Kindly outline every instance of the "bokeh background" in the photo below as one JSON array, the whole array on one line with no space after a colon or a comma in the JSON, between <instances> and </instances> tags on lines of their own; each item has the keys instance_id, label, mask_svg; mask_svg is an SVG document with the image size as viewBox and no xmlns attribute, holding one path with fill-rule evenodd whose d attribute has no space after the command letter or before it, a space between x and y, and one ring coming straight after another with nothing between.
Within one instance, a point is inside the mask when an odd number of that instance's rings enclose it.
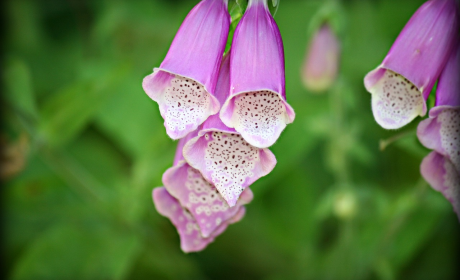
<instances>
[{"instance_id":1,"label":"bokeh background","mask_svg":"<svg viewBox=\"0 0 460 280\"><path fill-rule=\"evenodd\" d=\"M255 197L242 221L230 227L201 253L184 254L180 251L178 234L168 220L157 213L151 199L151 189L161 185L161 175L172 163L176 143L167 137L156 102L150 100L141 87L142 79L161 63L176 32L186 14L199 1L139 0L135 1L107 0L9 0L4 5L4 34L2 42L2 181L2 237L3 273L7 279L380 279L459 279L460 226L450 204L421 179L419 168L421 160L428 152L416 141L415 130L420 118L399 131L385 131L374 122L370 106L370 95L363 87L363 76L379 64L404 25L423 0L343 1L340 74L333 88L324 94L313 94L302 87L300 70L309 40L309 25L325 1L316 0L282 0L275 17L284 40L286 63L287 97L297 114L295 122L289 125L272 149L279 162L272 173L256 182L252 187Z\"/></svg>"}]
</instances>

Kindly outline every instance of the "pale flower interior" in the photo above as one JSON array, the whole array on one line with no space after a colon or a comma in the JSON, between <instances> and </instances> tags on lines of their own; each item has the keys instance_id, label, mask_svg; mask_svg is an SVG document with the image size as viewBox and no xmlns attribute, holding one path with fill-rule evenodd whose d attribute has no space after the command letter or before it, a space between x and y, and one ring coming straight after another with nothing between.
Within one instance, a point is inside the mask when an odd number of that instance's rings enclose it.
<instances>
[{"instance_id":1,"label":"pale flower interior","mask_svg":"<svg viewBox=\"0 0 460 280\"><path fill-rule=\"evenodd\" d=\"M440 133L441 137L441 144L443 148L458 172L460 173L460 141L459 137L460 133L460 108L458 109L446 109L437 117L437 121L441 123Z\"/></svg>"},{"instance_id":2,"label":"pale flower interior","mask_svg":"<svg viewBox=\"0 0 460 280\"><path fill-rule=\"evenodd\" d=\"M157 206L160 213L169 218L176 227L179 233L181 241L181 246L184 251L187 252L202 250L208 243L213 241L213 236L206 238L202 237L198 223L187 209L182 207L178 201L169 194L164 188L157 191L160 195L154 197L154 201Z\"/></svg>"},{"instance_id":3,"label":"pale flower interior","mask_svg":"<svg viewBox=\"0 0 460 280\"><path fill-rule=\"evenodd\" d=\"M422 115L424 110L424 99L421 92L409 81L404 77L390 70L386 70L383 77L372 87L372 107L376 121L383 127L387 129L397 129L407 124L419 115Z\"/></svg>"},{"instance_id":4,"label":"pale flower interior","mask_svg":"<svg viewBox=\"0 0 460 280\"><path fill-rule=\"evenodd\" d=\"M247 141L252 143L251 139L256 138L270 141L269 140L277 137L281 126L281 130L285 127L286 109L278 94L268 91L258 91L256 92L250 92L241 94L235 97L234 106L235 106L236 122L235 129L243 134L243 135Z\"/></svg>"},{"instance_id":5,"label":"pale flower interior","mask_svg":"<svg viewBox=\"0 0 460 280\"><path fill-rule=\"evenodd\" d=\"M209 236L221 223L235 215L238 208L232 208L230 209L226 201L224 200L215 187L204 179L199 171L189 166L187 168L187 179L184 186L189 190L187 200L183 203L192 213L196 219L200 227L203 236Z\"/></svg>"},{"instance_id":6,"label":"pale flower interior","mask_svg":"<svg viewBox=\"0 0 460 280\"><path fill-rule=\"evenodd\" d=\"M166 111L164 115L165 120L165 124L170 131L173 131L179 134L187 129L191 126L195 128L205 120L209 115L209 109L211 105L211 99L209 94L202 85L193 80L175 74L175 77L170 81L170 86L165 89L164 94L164 100L166 108Z\"/></svg>"},{"instance_id":7,"label":"pale flower interior","mask_svg":"<svg viewBox=\"0 0 460 280\"><path fill-rule=\"evenodd\" d=\"M259 149L250 145L238 134L234 134L219 132L209 132L204 135L207 142L207 146L205 150L205 155L206 171L210 173L212 181L222 196L231 206L235 205L237 200L244 189L243 185L248 178L254 176L253 170L260 160Z\"/></svg>"}]
</instances>

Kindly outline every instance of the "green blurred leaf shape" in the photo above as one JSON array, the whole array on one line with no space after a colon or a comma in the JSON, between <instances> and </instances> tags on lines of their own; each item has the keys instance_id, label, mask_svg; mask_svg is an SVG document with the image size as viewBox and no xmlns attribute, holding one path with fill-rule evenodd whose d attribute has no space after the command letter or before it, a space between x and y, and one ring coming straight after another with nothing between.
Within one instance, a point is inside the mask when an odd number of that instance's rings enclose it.
<instances>
[{"instance_id":1,"label":"green blurred leaf shape","mask_svg":"<svg viewBox=\"0 0 460 280\"><path fill-rule=\"evenodd\" d=\"M5 86L4 97L6 102L15 109L30 117L37 117L37 111L32 82L30 70L24 61L18 58L11 58L6 61L2 77Z\"/></svg>"},{"instance_id":2,"label":"green blurred leaf shape","mask_svg":"<svg viewBox=\"0 0 460 280\"><path fill-rule=\"evenodd\" d=\"M40 124L40 130L44 138L52 145L63 145L78 134L92 118L98 110L112 94L112 92L119 82L127 72L129 68L126 64L122 64L115 67L103 74L90 80L85 80L76 82L61 90L47 100L41 109L42 122Z\"/></svg>"},{"instance_id":3,"label":"green blurred leaf shape","mask_svg":"<svg viewBox=\"0 0 460 280\"><path fill-rule=\"evenodd\" d=\"M96 227L80 228L75 225L67 225L63 224L55 227L38 237L35 241L27 250L17 264L13 272L12 279L121 279L128 273L133 261L140 248L140 243L134 235L120 231L115 231L109 227L101 226Z\"/></svg>"}]
</instances>

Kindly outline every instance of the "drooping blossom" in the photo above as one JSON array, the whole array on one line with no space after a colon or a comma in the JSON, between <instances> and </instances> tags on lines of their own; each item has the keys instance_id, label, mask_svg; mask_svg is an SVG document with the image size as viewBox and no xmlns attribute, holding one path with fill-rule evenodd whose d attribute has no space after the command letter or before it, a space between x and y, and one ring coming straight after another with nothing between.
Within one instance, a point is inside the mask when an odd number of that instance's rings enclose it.
<instances>
[{"instance_id":1,"label":"drooping blossom","mask_svg":"<svg viewBox=\"0 0 460 280\"><path fill-rule=\"evenodd\" d=\"M160 112L163 118L167 134L173 139L179 139L185 136L190 132L194 130L210 116L219 112L220 105L217 99L213 96L220 66L228 35L230 22L230 18L227 8L228 0L203 0L191 10L185 19L175 37L165 58L159 68L155 68L153 73L144 78L143 83L144 91L155 101L159 104Z\"/></svg>"},{"instance_id":2,"label":"drooping blossom","mask_svg":"<svg viewBox=\"0 0 460 280\"><path fill-rule=\"evenodd\" d=\"M303 64L301 72L302 76L302 80L306 88L314 92L321 92L330 88L334 82L336 78L338 70L340 51L340 44L336 35L328 24L324 23L315 33L309 46L308 51Z\"/></svg>"},{"instance_id":3,"label":"drooping blossom","mask_svg":"<svg viewBox=\"0 0 460 280\"><path fill-rule=\"evenodd\" d=\"M170 194L177 199L182 206L187 209L194 218L199 227L202 237L209 237L221 224L235 216L242 205L250 202L254 196L249 188L244 191L239 200L233 205L229 205L220 194L214 185L204 179L199 170L192 167L184 160L183 153L183 147L191 138L197 136L196 130L180 140L179 141L174 162L174 166L168 169L163 175L162 181L165 187Z\"/></svg>"},{"instance_id":4,"label":"drooping blossom","mask_svg":"<svg viewBox=\"0 0 460 280\"><path fill-rule=\"evenodd\" d=\"M456 170L451 161L442 155L435 151L433 151L423 159L421 166L421 172L425 180L437 191L441 192L444 196L452 205L455 212L460 222L460 174Z\"/></svg>"},{"instance_id":5,"label":"drooping blossom","mask_svg":"<svg viewBox=\"0 0 460 280\"><path fill-rule=\"evenodd\" d=\"M231 207L237 204L240 194L245 193L249 186L259 178L268 174L276 166L276 159L272 152L266 148L262 149L253 146L247 142L241 137L240 133L222 123L217 114L209 117L204 123L197 136L193 138L184 145L184 156L188 163L194 168L198 169L207 181L212 182L218 191ZM230 61L229 55L226 55L223 60L216 88L216 96L221 103L228 97L230 85L229 80Z\"/></svg>"},{"instance_id":6,"label":"drooping blossom","mask_svg":"<svg viewBox=\"0 0 460 280\"><path fill-rule=\"evenodd\" d=\"M417 116L425 116L427 109L425 101L428 97L435 82L438 78L447 61L449 55L455 44L455 38L458 33L458 7L454 0L431 0L423 4L414 14L401 32L382 63L374 70L367 74L364 80L366 89L372 94L372 108L374 117L378 124L387 129L397 129L409 123Z\"/></svg>"},{"instance_id":7,"label":"drooping blossom","mask_svg":"<svg viewBox=\"0 0 460 280\"><path fill-rule=\"evenodd\" d=\"M436 106L430 110L428 119L421 121L416 132L421 143L428 148L435 150L423 160L421 167L422 176L430 183L433 188L441 192L453 205L455 211L460 219L460 78L460 43L457 43L456 49L452 52L448 62L439 79L436 91Z\"/></svg>"},{"instance_id":8,"label":"drooping blossom","mask_svg":"<svg viewBox=\"0 0 460 280\"><path fill-rule=\"evenodd\" d=\"M284 60L283 44L279 30L268 8L267 0L249 0L248 6L234 33L231 51L230 66L230 94L220 112L220 117L224 124L238 131L245 140L254 147L265 148L274 144L288 123L294 120L295 114L290 105L286 102Z\"/></svg>"},{"instance_id":9,"label":"drooping blossom","mask_svg":"<svg viewBox=\"0 0 460 280\"><path fill-rule=\"evenodd\" d=\"M192 252L201 251L219 235L224 232L228 225L240 221L245 215L245 207L240 207L234 216L223 222L207 237L203 237L201 234L199 225L193 215L179 203L179 201L169 194L165 187L158 187L153 190L152 194L154 203L157 210L160 214L170 219L173 224L176 228L180 236L181 250L187 253Z\"/></svg>"}]
</instances>

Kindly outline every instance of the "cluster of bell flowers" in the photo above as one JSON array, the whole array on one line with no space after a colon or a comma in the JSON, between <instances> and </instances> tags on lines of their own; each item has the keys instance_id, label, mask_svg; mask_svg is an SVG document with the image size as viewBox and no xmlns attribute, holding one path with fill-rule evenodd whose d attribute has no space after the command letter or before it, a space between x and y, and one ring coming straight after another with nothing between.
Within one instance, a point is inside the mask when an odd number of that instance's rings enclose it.
<instances>
[{"instance_id":1,"label":"cluster of bell flowers","mask_svg":"<svg viewBox=\"0 0 460 280\"><path fill-rule=\"evenodd\" d=\"M164 173L162 179L164 187L154 188L153 193L154 203L159 213L169 218L179 232L182 250L186 252L201 251L231 224L239 221L245 214L245 206L254 198L249 186L261 177L271 172L276 164L276 158L268 147L274 144L286 126L294 120L294 111L286 101L284 67L284 52L280 32L268 8L267 0L249 0L247 8L235 30L230 50L224 55L230 23L227 0L202 0L188 14L176 35L162 64L143 80L143 88L150 98L158 103L167 133L172 139L179 139L173 166Z\"/></svg>"},{"instance_id":2,"label":"cluster of bell flowers","mask_svg":"<svg viewBox=\"0 0 460 280\"><path fill-rule=\"evenodd\" d=\"M436 91L435 106L429 111L429 117L418 124L417 135L421 143L428 148L433 150L421 163L421 174L434 189L441 192L452 204L455 211L460 220L460 78L460 47L459 24L459 7L455 0L432 0L424 3L414 14L401 32L381 65L366 75L364 81L366 89L372 94L372 108L374 117L378 124L387 129L398 129L409 123L418 116L424 116L427 111L426 101L436 81L438 81Z\"/></svg>"}]
</instances>

